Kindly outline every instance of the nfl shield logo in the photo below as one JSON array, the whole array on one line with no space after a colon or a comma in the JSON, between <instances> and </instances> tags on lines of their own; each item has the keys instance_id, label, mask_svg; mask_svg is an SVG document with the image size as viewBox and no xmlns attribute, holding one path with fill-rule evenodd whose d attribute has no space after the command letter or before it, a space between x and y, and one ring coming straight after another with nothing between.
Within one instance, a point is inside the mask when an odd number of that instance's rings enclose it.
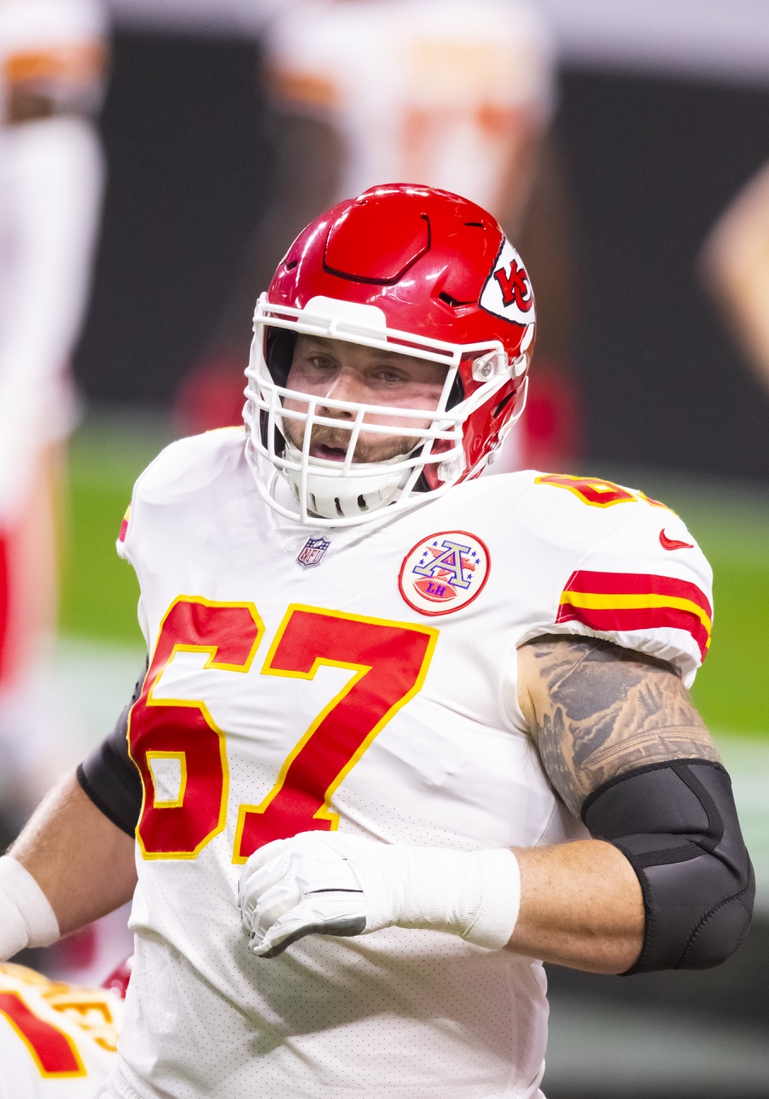
<instances>
[{"instance_id":1,"label":"nfl shield logo","mask_svg":"<svg viewBox=\"0 0 769 1099\"><path fill-rule=\"evenodd\" d=\"M298 555L297 560L303 567L312 567L320 564L326 551L328 550L331 542L321 537L315 539L309 538Z\"/></svg>"}]
</instances>

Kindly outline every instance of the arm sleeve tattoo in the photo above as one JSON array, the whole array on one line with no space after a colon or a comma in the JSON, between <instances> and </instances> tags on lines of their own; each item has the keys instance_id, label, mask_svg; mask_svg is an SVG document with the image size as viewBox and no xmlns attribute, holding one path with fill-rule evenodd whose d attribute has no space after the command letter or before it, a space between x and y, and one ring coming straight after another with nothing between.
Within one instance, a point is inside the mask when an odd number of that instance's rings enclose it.
<instances>
[{"instance_id":1,"label":"arm sleeve tattoo","mask_svg":"<svg viewBox=\"0 0 769 1099\"><path fill-rule=\"evenodd\" d=\"M568 807L578 817L585 799L609 780L642 766L683 758L719 761L717 750L678 675L667 663L599 639L547 636L524 645L518 654L534 716L533 731L547 775Z\"/></svg>"}]
</instances>

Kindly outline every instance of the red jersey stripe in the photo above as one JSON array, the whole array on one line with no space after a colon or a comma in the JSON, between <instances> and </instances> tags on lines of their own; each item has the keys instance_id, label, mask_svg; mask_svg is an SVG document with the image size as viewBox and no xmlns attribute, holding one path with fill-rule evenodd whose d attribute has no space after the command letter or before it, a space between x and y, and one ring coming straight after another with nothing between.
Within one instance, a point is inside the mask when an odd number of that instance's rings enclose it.
<instances>
[{"instance_id":1,"label":"red jersey stripe","mask_svg":"<svg viewBox=\"0 0 769 1099\"><path fill-rule=\"evenodd\" d=\"M674 608L656 608L625 610L600 610L589 608L579 608L561 605L556 621L561 622L576 620L599 632L628 632L654 628L671 628L684 629L692 635L698 646L703 660L707 654L711 636L698 617L692 613Z\"/></svg>"},{"instance_id":2,"label":"red jersey stripe","mask_svg":"<svg viewBox=\"0 0 769 1099\"><path fill-rule=\"evenodd\" d=\"M712 609L706 596L697 585L673 577L651 574L613 573L582 570L573 573L562 593L556 622L579 621L598 632L629 631L667 627L687 630L698 644L703 661L710 645Z\"/></svg>"},{"instance_id":3,"label":"red jersey stripe","mask_svg":"<svg viewBox=\"0 0 769 1099\"><path fill-rule=\"evenodd\" d=\"M581 570L573 573L563 591L568 591L612 595L650 594L675 597L692 601L704 610L708 617L712 619L712 608L705 594L696 584L673 577L655 574L643 574L604 572Z\"/></svg>"}]
</instances>

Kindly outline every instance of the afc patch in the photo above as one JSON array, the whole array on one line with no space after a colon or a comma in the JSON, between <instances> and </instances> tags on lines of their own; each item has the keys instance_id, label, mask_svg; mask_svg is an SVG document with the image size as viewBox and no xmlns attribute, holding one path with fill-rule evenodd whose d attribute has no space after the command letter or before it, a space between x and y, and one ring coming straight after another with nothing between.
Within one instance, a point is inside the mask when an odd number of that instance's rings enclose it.
<instances>
[{"instance_id":1,"label":"afc patch","mask_svg":"<svg viewBox=\"0 0 769 1099\"><path fill-rule=\"evenodd\" d=\"M486 545L477 537L464 531L446 531L430 535L412 548L403 561L398 580L400 592L406 602L419 613L430 616L444 615L456 611L472 602L482 591L490 571L490 556Z\"/></svg>"}]
</instances>

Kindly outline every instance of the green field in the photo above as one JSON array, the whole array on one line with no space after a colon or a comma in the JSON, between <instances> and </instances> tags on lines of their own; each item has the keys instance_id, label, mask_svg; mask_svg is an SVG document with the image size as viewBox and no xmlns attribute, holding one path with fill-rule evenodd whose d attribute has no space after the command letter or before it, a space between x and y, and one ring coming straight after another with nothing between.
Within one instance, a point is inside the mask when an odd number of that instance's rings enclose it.
<instances>
[{"instance_id":1,"label":"green field","mask_svg":"<svg viewBox=\"0 0 769 1099\"><path fill-rule=\"evenodd\" d=\"M769 491L751 491L741 486L601 468L589 471L636 486L673 507L685 519L713 564L715 576L715 625L713 646L693 692L707 724L720 732L769 737ZM139 646L142 642L136 620L137 585L132 569L116 556L114 545L135 477L171 436L162 420L91 417L71 441L66 529L68 543L64 567L60 630L63 635Z\"/></svg>"},{"instance_id":2,"label":"green field","mask_svg":"<svg viewBox=\"0 0 769 1099\"><path fill-rule=\"evenodd\" d=\"M140 646L144 644L137 622L138 585L132 568L117 556L115 545L123 515L130 501L134 480L172 436L163 422L148 417L90 417L72 439L69 451L67 502L65 511L62 592L59 625L61 634Z\"/></svg>"},{"instance_id":3,"label":"green field","mask_svg":"<svg viewBox=\"0 0 769 1099\"><path fill-rule=\"evenodd\" d=\"M655 473L600 470L607 477L612 471L615 480L634 485L673 508L686 522L711 563L714 573L714 628L711 649L693 688L694 698L709 727L723 735L734 733L769 738L769 490L700 479L688 479Z\"/></svg>"}]
</instances>

